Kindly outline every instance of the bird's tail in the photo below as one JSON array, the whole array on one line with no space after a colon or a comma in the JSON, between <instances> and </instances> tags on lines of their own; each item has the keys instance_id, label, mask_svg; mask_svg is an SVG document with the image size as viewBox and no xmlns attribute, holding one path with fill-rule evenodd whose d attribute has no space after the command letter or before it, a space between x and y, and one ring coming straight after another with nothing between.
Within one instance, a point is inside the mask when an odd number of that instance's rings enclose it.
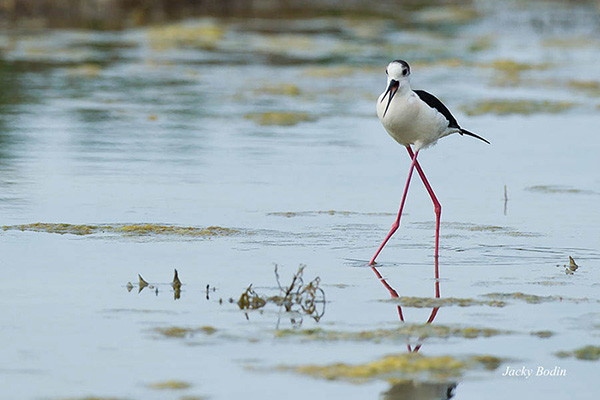
<instances>
[{"instance_id":1,"label":"bird's tail","mask_svg":"<svg viewBox=\"0 0 600 400\"><path fill-rule=\"evenodd\" d=\"M459 134L471 136L481 140L488 144L490 144L490 142L484 138L476 134L461 128L459 130Z\"/></svg>"}]
</instances>

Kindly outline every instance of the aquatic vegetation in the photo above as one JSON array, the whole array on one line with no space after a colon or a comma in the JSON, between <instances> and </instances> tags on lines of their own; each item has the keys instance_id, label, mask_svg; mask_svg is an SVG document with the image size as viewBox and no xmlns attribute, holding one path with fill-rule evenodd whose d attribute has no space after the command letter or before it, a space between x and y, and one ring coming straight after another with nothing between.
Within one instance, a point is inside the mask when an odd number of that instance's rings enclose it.
<instances>
[{"instance_id":1,"label":"aquatic vegetation","mask_svg":"<svg viewBox=\"0 0 600 400\"><path fill-rule=\"evenodd\" d=\"M535 237L540 235L536 233L519 231L509 227L498 226L492 225L482 225L469 223L455 222L449 222L447 223L443 223L443 225L453 229L470 231L473 232L486 232L505 235L513 237ZM424 227L427 224L423 224Z\"/></svg>"},{"instance_id":2,"label":"aquatic vegetation","mask_svg":"<svg viewBox=\"0 0 600 400\"><path fill-rule=\"evenodd\" d=\"M531 335L536 336L540 338L548 338L552 336L553 336L554 333L550 331L546 330L542 330L544 331L539 331L531 332Z\"/></svg>"},{"instance_id":3,"label":"aquatic vegetation","mask_svg":"<svg viewBox=\"0 0 600 400\"><path fill-rule=\"evenodd\" d=\"M404 296L384 301L389 302L399 302L402 306L418 308L427 308L458 305L460 307L477 306L505 307L505 302L496 300L489 301L485 301L468 298L453 298L449 297L443 298L415 297Z\"/></svg>"},{"instance_id":4,"label":"aquatic vegetation","mask_svg":"<svg viewBox=\"0 0 600 400\"><path fill-rule=\"evenodd\" d=\"M553 194L593 194L594 192L587 190L572 188L567 186L557 185L537 185L531 186L526 188L526 190L540 193Z\"/></svg>"},{"instance_id":5,"label":"aquatic vegetation","mask_svg":"<svg viewBox=\"0 0 600 400\"><path fill-rule=\"evenodd\" d=\"M275 125L278 126L294 126L301 122L306 122L313 121L317 118L311 116L307 113L303 112L282 112L272 111L274 112L252 113L247 114L243 117L255 121L258 125L269 126Z\"/></svg>"},{"instance_id":6,"label":"aquatic vegetation","mask_svg":"<svg viewBox=\"0 0 600 400\"><path fill-rule=\"evenodd\" d=\"M261 87L255 90L255 94L283 95L288 96L299 96L302 92L300 88L296 84L286 83L283 83L275 85L269 85Z\"/></svg>"},{"instance_id":7,"label":"aquatic vegetation","mask_svg":"<svg viewBox=\"0 0 600 400\"><path fill-rule=\"evenodd\" d=\"M174 277L172 283L172 287L174 291L174 299L176 300L180 298L181 293L181 289L182 283L179 278L177 270L175 268L174 273Z\"/></svg>"},{"instance_id":8,"label":"aquatic vegetation","mask_svg":"<svg viewBox=\"0 0 600 400\"><path fill-rule=\"evenodd\" d=\"M345 65L339 65L335 66L318 66L308 67L303 69L303 74L311 77L320 78L333 78L343 76L348 76L353 75L361 71L360 69Z\"/></svg>"},{"instance_id":9,"label":"aquatic vegetation","mask_svg":"<svg viewBox=\"0 0 600 400\"><path fill-rule=\"evenodd\" d=\"M563 265L566 274L569 275L573 275L574 273L579 267L571 256L569 256L569 265Z\"/></svg>"},{"instance_id":10,"label":"aquatic vegetation","mask_svg":"<svg viewBox=\"0 0 600 400\"><path fill-rule=\"evenodd\" d=\"M277 264L274 271L280 294L275 296L267 297L258 295L252 288L252 283L241 295L237 303L240 309L256 309L264 307L268 303L272 303L284 308L286 312L298 312L310 316L318 322L323 315L325 310L325 293L320 287L320 278L318 277L307 283L304 282L303 275L306 265L301 265L293 276L291 283L287 286L281 285Z\"/></svg>"},{"instance_id":11,"label":"aquatic vegetation","mask_svg":"<svg viewBox=\"0 0 600 400\"><path fill-rule=\"evenodd\" d=\"M513 60L507 59L497 59L491 63L483 64L479 64L480 67L488 68L492 68L507 74L517 74L525 71L536 70L540 71L549 69L551 65L546 63L542 64L537 64L522 62L518 62Z\"/></svg>"},{"instance_id":12,"label":"aquatic vegetation","mask_svg":"<svg viewBox=\"0 0 600 400\"><path fill-rule=\"evenodd\" d=\"M488 50L492 48L494 44L494 40L493 37L488 36L484 36L476 39L472 42L469 45L468 49L472 52L478 52Z\"/></svg>"},{"instance_id":13,"label":"aquatic vegetation","mask_svg":"<svg viewBox=\"0 0 600 400\"><path fill-rule=\"evenodd\" d=\"M419 22L432 24L457 23L455 24L465 23L479 17L479 14L475 8L468 6L455 4L451 5L431 6L415 13L415 19Z\"/></svg>"},{"instance_id":14,"label":"aquatic vegetation","mask_svg":"<svg viewBox=\"0 0 600 400\"><path fill-rule=\"evenodd\" d=\"M196 22L184 22L165 25L154 26L147 29L147 33L151 47L156 50L165 50L178 47L188 47L204 49L214 49L225 34L223 26L210 22L204 21L200 23Z\"/></svg>"},{"instance_id":15,"label":"aquatic vegetation","mask_svg":"<svg viewBox=\"0 0 600 400\"><path fill-rule=\"evenodd\" d=\"M84 396L86 397L70 398L63 398L60 400L128 400L125 398L108 397L98 396Z\"/></svg>"},{"instance_id":16,"label":"aquatic vegetation","mask_svg":"<svg viewBox=\"0 0 600 400\"><path fill-rule=\"evenodd\" d=\"M405 324L393 329L380 329L361 331L343 331L325 330L320 328L310 329L285 329L276 331L274 336L279 338L296 337L306 340L323 341L360 341L379 342L389 340L404 340L408 337L418 337L422 339L429 338L441 338L446 339L452 337L459 337L470 339L513 334L514 332L488 328L465 327L425 324Z\"/></svg>"},{"instance_id":17,"label":"aquatic vegetation","mask_svg":"<svg viewBox=\"0 0 600 400\"><path fill-rule=\"evenodd\" d=\"M170 380L166 381L158 382L149 384L148 387L152 389L163 390L181 390L190 388L193 385L183 381Z\"/></svg>"},{"instance_id":18,"label":"aquatic vegetation","mask_svg":"<svg viewBox=\"0 0 600 400\"><path fill-rule=\"evenodd\" d=\"M252 284L250 284L246 290L246 291L241 294L239 299L237 303L240 309L257 309L261 308L265 306L267 302L267 300L259 296L252 288Z\"/></svg>"},{"instance_id":19,"label":"aquatic vegetation","mask_svg":"<svg viewBox=\"0 0 600 400\"><path fill-rule=\"evenodd\" d=\"M198 333L200 333L208 335L212 335L217 332L216 328L209 326L204 326L197 328L189 328L185 327L171 326L172 327L157 328L153 330L158 333L164 337L171 338L182 338L191 337Z\"/></svg>"},{"instance_id":20,"label":"aquatic vegetation","mask_svg":"<svg viewBox=\"0 0 600 400\"><path fill-rule=\"evenodd\" d=\"M149 283L143 279L143 278L139 273L138 276L138 284L139 288L138 293L142 291L144 288L149 286ZM151 286L150 288L152 288Z\"/></svg>"},{"instance_id":21,"label":"aquatic vegetation","mask_svg":"<svg viewBox=\"0 0 600 400\"><path fill-rule=\"evenodd\" d=\"M449 356L433 356L429 357L415 353L404 353L406 354L389 355L377 360L361 364L349 364L339 363L321 366L319 365L283 366L278 369L282 370L293 371L297 373L328 380L344 380L356 383L364 383L372 380L379 379L394 383L411 376L420 375L426 375L429 379L444 380L450 377L460 377L465 370L483 367L489 370L493 370L503 361L493 356L480 356L460 359Z\"/></svg>"},{"instance_id":22,"label":"aquatic vegetation","mask_svg":"<svg viewBox=\"0 0 600 400\"><path fill-rule=\"evenodd\" d=\"M6 226L2 226L3 231L13 230L79 235L81 236L102 233L120 234L124 236L136 236L165 235L181 236L202 237L211 238L209 237L224 236L239 233L238 230L216 226L210 226L205 228L189 227L185 227L170 225L144 224L84 225L80 225L60 223L33 223L30 224Z\"/></svg>"},{"instance_id":23,"label":"aquatic vegetation","mask_svg":"<svg viewBox=\"0 0 600 400\"><path fill-rule=\"evenodd\" d=\"M557 356L561 358L573 357L580 360L595 361L600 360L600 346L594 346L590 345L573 351L563 351L556 353L556 357Z\"/></svg>"},{"instance_id":24,"label":"aquatic vegetation","mask_svg":"<svg viewBox=\"0 0 600 400\"><path fill-rule=\"evenodd\" d=\"M569 87L579 92L582 92L590 96L600 96L600 81L589 81L575 80L571 80L567 83Z\"/></svg>"},{"instance_id":25,"label":"aquatic vegetation","mask_svg":"<svg viewBox=\"0 0 600 400\"><path fill-rule=\"evenodd\" d=\"M585 298L568 298L561 296L541 296L518 292L514 293L491 293L483 295L490 298L506 300L507 299L521 300L531 304L537 304L545 302L551 302L558 301L560 302L565 301L577 303L584 302L598 302L598 301Z\"/></svg>"},{"instance_id":26,"label":"aquatic vegetation","mask_svg":"<svg viewBox=\"0 0 600 400\"><path fill-rule=\"evenodd\" d=\"M85 64L81 64L77 66L71 67L67 69L69 76L80 78L96 78L99 76L102 69L100 65L96 64L87 63Z\"/></svg>"},{"instance_id":27,"label":"aquatic vegetation","mask_svg":"<svg viewBox=\"0 0 600 400\"><path fill-rule=\"evenodd\" d=\"M375 212L371 212L367 213L351 211L335 210L321 210L317 211L303 211L271 212L266 215L273 216L280 216L288 218L297 217L315 216L324 215L336 216L337 215L347 216L356 215L381 216L389 216L397 214L386 212L388 213L382 212L379 213Z\"/></svg>"},{"instance_id":28,"label":"aquatic vegetation","mask_svg":"<svg viewBox=\"0 0 600 400\"><path fill-rule=\"evenodd\" d=\"M507 115L511 114L528 115L539 113L549 113L554 114L566 111L572 109L575 105L575 103L567 101L531 100L515 100L494 99L479 101L471 105L462 106L461 109L468 115L472 116L486 114Z\"/></svg>"}]
</instances>

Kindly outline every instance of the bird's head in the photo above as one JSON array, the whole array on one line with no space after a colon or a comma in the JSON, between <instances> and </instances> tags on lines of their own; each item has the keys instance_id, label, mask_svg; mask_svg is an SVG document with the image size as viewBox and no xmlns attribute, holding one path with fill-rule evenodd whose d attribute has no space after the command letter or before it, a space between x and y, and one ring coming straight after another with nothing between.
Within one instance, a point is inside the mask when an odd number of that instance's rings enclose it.
<instances>
[{"instance_id":1,"label":"bird's head","mask_svg":"<svg viewBox=\"0 0 600 400\"><path fill-rule=\"evenodd\" d=\"M387 81L387 89L381 100L382 102L389 94L388 101L384 114L384 117L394 96L398 90L409 82L410 72L410 67L406 61L402 60L394 60L388 64L386 69Z\"/></svg>"}]
</instances>

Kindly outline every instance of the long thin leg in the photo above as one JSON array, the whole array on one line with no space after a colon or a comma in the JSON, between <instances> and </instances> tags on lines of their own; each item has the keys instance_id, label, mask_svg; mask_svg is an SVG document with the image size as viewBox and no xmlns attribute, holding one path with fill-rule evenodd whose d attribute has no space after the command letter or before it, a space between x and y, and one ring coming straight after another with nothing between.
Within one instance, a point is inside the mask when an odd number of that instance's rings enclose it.
<instances>
[{"instance_id":1,"label":"long thin leg","mask_svg":"<svg viewBox=\"0 0 600 400\"><path fill-rule=\"evenodd\" d=\"M417 150L413 155L411 154L412 161L409 171L408 176L404 190L399 210L398 215L391 229L386 237L380 246L370 262L369 265L374 265L377 257L382 250L385 245L398 228L400 223L400 220L405 202L408 191L409 186L414 168L417 163L417 158L419 151ZM407 147L412 154L412 150L407 146Z\"/></svg>"},{"instance_id":2,"label":"long thin leg","mask_svg":"<svg viewBox=\"0 0 600 400\"><path fill-rule=\"evenodd\" d=\"M435 249L435 258L437 261L439 254L439 238L441 215L441 205L436 197L432 188L425 176L424 172L418 162L415 162L415 166L419 175L431 198L433 202L434 206L434 210L436 217ZM412 150L410 146L406 146L408 152L411 158L416 158L416 153L414 156ZM436 265L436 278L438 274L437 269L437 262Z\"/></svg>"}]
</instances>

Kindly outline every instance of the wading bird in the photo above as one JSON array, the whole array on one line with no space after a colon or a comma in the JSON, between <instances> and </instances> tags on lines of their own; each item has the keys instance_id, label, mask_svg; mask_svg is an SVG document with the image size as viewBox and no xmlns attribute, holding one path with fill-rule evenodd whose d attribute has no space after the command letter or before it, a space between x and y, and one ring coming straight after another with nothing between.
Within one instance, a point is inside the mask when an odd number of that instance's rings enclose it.
<instances>
[{"instance_id":1,"label":"wading bird","mask_svg":"<svg viewBox=\"0 0 600 400\"><path fill-rule=\"evenodd\" d=\"M411 71L408 63L403 60L394 60L386 67L387 81L387 89L382 93L377 102L377 114L384 127L391 137L406 148L412 160L397 217L391 229L368 265L374 265L377 257L385 245L398 228L413 171L415 167L433 202L436 219L435 246L435 259L439 254L439 236L441 212L441 205L435 195L417 159L420 150L436 143L438 139L454 133L475 137L489 144L487 140L473 133L461 128L449 110L441 101L431 94L422 90L412 90L409 83Z\"/></svg>"}]
</instances>

